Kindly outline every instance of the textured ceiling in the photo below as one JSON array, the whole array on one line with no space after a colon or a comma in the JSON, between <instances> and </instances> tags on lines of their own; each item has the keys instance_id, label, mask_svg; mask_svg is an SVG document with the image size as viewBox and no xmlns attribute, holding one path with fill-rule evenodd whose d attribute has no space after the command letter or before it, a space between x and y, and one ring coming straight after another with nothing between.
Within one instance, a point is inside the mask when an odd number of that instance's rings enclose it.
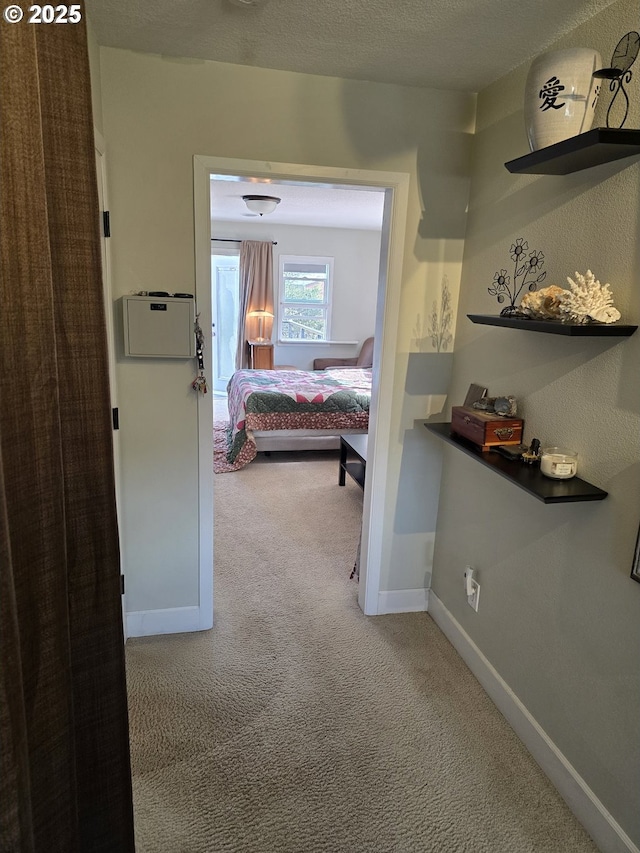
<instances>
[{"instance_id":1,"label":"textured ceiling","mask_svg":"<svg viewBox=\"0 0 640 853\"><path fill-rule=\"evenodd\" d=\"M250 221L263 222L267 225L290 225L377 230L381 229L384 198L384 191L352 189L348 187L314 186L301 183L291 183L259 182L253 179L211 179L211 215L214 232L216 221L245 223ZM281 198L281 202L273 213L260 217L249 212L241 197L246 194L272 195Z\"/></svg>"},{"instance_id":2,"label":"textured ceiling","mask_svg":"<svg viewBox=\"0 0 640 853\"><path fill-rule=\"evenodd\" d=\"M551 45L556 39L611 4L612 0L403 0L256 0L256 6L237 5L231 0L85 0L89 17L101 45L178 57L206 59L238 64L336 77L476 92Z\"/></svg>"}]
</instances>

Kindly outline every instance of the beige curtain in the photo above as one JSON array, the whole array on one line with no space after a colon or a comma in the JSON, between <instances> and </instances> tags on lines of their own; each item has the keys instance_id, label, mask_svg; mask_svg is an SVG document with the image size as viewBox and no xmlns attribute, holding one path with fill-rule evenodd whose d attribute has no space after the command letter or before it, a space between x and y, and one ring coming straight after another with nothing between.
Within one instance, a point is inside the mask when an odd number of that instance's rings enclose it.
<instances>
[{"instance_id":1,"label":"beige curtain","mask_svg":"<svg viewBox=\"0 0 640 853\"><path fill-rule=\"evenodd\" d=\"M7 853L127 853L134 850L127 712L106 341L100 263L100 244L89 74L85 25L29 25L26 14L21 24L0 23L0 646L0 850Z\"/></svg>"},{"instance_id":2,"label":"beige curtain","mask_svg":"<svg viewBox=\"0 0 640 853\"><path fill-rule=\"evenodd\" d=\"M273 287L273 242L243 241L240 249L239 272L240 293L239 306L239 327L236 369L248 368L248 352L247 341L258 337L259 319L246 316L253 310L265 310L274 314ZM265 317L263 323L263 336L270 341L272 333L273 318Z\"/></svg>"}]
</instances>

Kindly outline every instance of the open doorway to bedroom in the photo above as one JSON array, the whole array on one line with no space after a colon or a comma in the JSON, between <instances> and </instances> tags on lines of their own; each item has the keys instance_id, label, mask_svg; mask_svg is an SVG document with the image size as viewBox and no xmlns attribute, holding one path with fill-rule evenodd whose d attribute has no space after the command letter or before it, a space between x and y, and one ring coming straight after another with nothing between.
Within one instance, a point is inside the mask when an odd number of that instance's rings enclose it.
<instances>
[{"instance_id":1,"label":"open doorway to bedroom","mask_svg":"<svg viewBox=\"0 0 640 853\"><path fill-rule=\"evenodd\" d=\"M212 237L221 237L227 242L233 242L234 238L211 233L211 175L224 176L228 182L247 181L253 185L262 183L270 193L274 183L333 191L376 192L381 197L382 223L376 255L376 286L372 306L373 333L376 340L373 369L376 377L369 421L369 459L364 497L361 573L358 600L365 614L378 613L378 596L382 555L381 529L384 512L384 482L389 443L396 335L399 310L399 297L409 176L403 173L389 173L284 164L263 163L196 156L194 160L194 182L196 217L196 263L198 308L204 315L212 284ZM201 609L206 607L212 584L209 568L212 550L212 531L207 529L213 507L211 459L212 407L209 401L201 401L199 407L201 503ZM352 353L356 346L343 340ZM312 359L307 356L307 365L298 365L307 370ZM243 231L243 239L256 239Z\"/></svg>"},{"instance_id":2,"label":"open doorway to bedroom","mask_svg":"<svg viewBox=\"0 0 640 853\"><path fill-rule=\"evenodd\" d=\"M212 318L213 325L211 386L214 392L214 416L219 421L220 398L237 367L303 371L298 379L321 384L316 368L328 360L348 363L361 357L363 368L371 368L370 346L364 343L373 340L377 311L384 200L384 190L376 188L312 184L292 181L268 183L268 192L281 199L275 210L263 216L250 212L243 202L244 195L259 188L254 177L214 175L210 177ZM240 296L239 267L240 247L244 241L254 241L270 252L272 267L272 293L268 303L248 306L268 309L275 316L262 329L254 323L254 332L263 343L248 345L248 364L237 364ZM311 423L303 430L304 414L274 412L268 426L259 427L257 412L249 415L259 451L274 443L283 450L339 447L338 434L364 428L344 399L345 412L317 413L322 420L322 433L315 442ZM270 375L279 379L290 391L289 379L281 373ZM280 425L289 415L297 419L287 427ZM216 455L216 471L227 470ZM357 372L351 369L341 377L344 382ZM371 376L362 375L359 381L370 384ZM234 441L232 464L238 450ZM259 272L260 264L250 267Z\"/></svg>"}]
</instances>

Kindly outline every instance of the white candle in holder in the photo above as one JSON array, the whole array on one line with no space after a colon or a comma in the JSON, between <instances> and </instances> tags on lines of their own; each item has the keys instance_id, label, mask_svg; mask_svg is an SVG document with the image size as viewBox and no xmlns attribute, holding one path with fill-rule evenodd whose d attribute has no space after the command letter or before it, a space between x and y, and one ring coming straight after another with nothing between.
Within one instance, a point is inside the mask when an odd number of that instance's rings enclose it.
<instances>
[{"instance_id":1,"label":"white candle in holder","mask_svg":"<svg viewBox=\"0 0 640 853\"><path fill-rule=\"evenodd\" d=\"M549 447L542 450L540 466L541 472L549 478L558 479L567 479L576 475L577 471L577 453L571 450L558 447Z\"/></svg>"}]
</instances>

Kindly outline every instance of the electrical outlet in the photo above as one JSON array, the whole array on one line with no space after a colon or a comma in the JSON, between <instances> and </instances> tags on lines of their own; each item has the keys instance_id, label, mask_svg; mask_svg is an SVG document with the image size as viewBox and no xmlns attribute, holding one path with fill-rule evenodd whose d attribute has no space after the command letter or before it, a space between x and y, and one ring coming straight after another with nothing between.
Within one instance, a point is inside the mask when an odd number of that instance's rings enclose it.
<instances>
[{"instance_id":1,"label":"electrical outlet","mask_svg":"<svg viewBox=\"0 0 640 853\"><path fill-rule=\"evenodd\" d=\"M466 566L464 574L465 588L465 593L467 597L468 604L477 612L479 603L480 587L479 583L475 580L475 570L470 566Z\"/></svg>"},{"instance_id":2,"label":"electrical outlet","mask_svg":"<svg viewBox=\"0 0 640 853\"><path fill-rule=\"evenodd\" d=\"M472 579L471 584L472 593L467 597L468 604L477 612L479 606L480 586L478 582Z\"/></svg>"}]
</instances>

